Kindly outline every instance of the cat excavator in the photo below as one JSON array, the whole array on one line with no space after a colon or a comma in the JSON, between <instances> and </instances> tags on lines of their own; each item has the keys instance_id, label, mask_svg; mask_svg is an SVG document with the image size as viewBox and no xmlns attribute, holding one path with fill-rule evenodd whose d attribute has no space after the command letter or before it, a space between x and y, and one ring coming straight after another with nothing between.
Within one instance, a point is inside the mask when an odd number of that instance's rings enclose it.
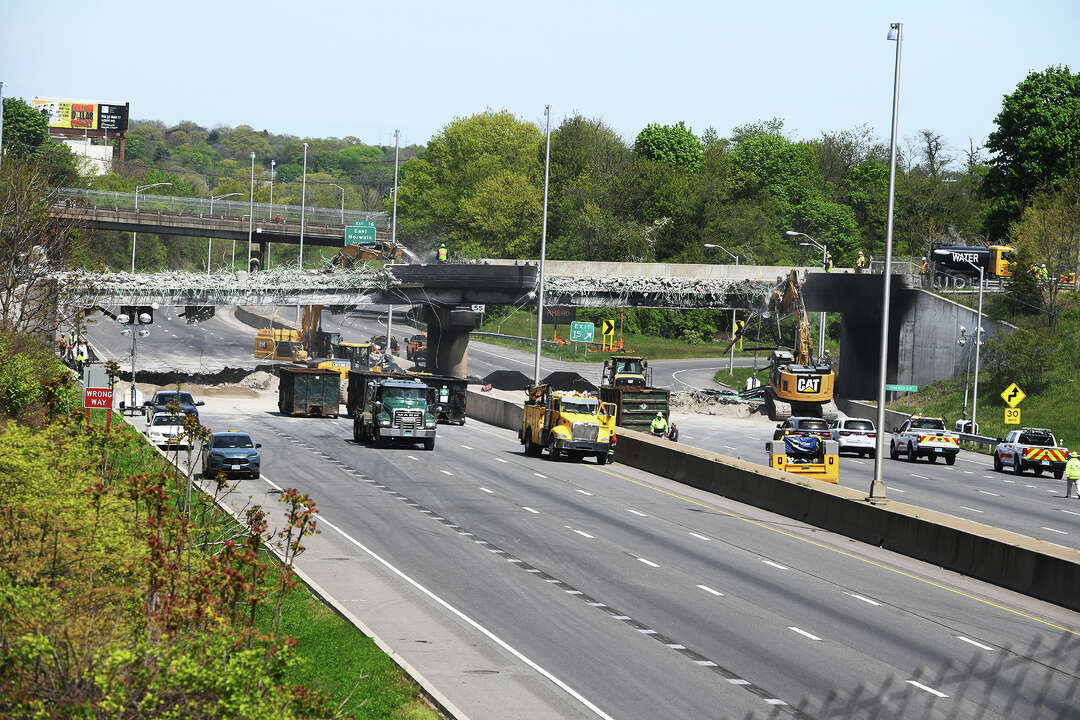
<instances>
[{"instance_id":1,"label":"cat excavator","mask_svg":"<svg viewBox=\"0 0 1080 720\"><path fill-rule=\"evenodd\" d=\"M829 360L821 355L815 360L810 322L806 312L797 271L793 269L785 280L772 293L770 305L776 314L793 313L795 318L793 351L779 348L774 350L771 356L769 382L765 390L765 405L770 421L784 420L792 416L818 417L834 421L838 416L838 410L833 400L835 373Z\"/></svg>"}]
</instances>

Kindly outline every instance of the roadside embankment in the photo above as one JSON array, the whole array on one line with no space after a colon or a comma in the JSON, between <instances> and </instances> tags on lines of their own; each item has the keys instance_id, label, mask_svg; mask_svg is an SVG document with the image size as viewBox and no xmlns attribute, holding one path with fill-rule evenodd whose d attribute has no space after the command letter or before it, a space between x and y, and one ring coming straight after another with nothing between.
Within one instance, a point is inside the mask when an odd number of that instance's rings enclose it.
<instances>
[{"instance_id":1,"label":"roadside embankment","mask_svg":"<svg viewBox=\"0 0 1080 720\"><path fill-rule=\"evenodd\" d=\"M654 439L643 433L619 429L617 462L797 520L1075 610L1080 610L1080 551L911 505L890 500L880 505L868 503L863 492L823 483L704 450ZM498 395L469 390L467 416L504 428L518 430L521 422L522 405Z\"/></svg>"}]
</instances>

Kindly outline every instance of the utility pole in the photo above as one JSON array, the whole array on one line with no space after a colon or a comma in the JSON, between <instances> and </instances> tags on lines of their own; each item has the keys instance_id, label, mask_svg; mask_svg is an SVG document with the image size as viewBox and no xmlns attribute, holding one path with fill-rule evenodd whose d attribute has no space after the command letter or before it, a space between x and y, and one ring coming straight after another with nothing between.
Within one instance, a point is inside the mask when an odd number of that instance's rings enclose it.
<instances>
[{"instance_id":1,"label":"utility pole","mask_svg":"<svg viewBox=\"0 0 1080 720\"><path fill-rule=\"evenodd\" d=\"M250 155L251 161L251 174L249 202L249 230L248 235L247 264L245 270L250 273L251 269L252 238L253 216L254 170L255 154L252 150Z\"/></svg>"},{"instance_id":2,"label":"utility pole","mask_svg":"<svg viewBox=\"0 0 1080 720\"><path fill-rule=\"evenodd\" d=\"M400 131L395 129L395 171L394 180L393 203L391 234L391 244L396 250L396 212L398 189L398 172L399 150L399 135Z\"/></svg>"},{"instance_id":3,"label":"utility pole","mask_svg":"<svg viewBox=\"0 0 1080 720\"><path fill-rule=\"evenodd\" d=\"M2 166L3 152L3 146L2 142L3 134L3 89L6 83L4 81L0 81L0 166Z\"/></svg>"},{"instance_id":4,"label":"utility pole","mask_svg":"<svg viewBox=\"0 0 1080 720\"><path fill-rule=\"evenodd\" d=\"M539 265L539 277L537 315L537 328L534 370L534 385L540 385L540 364L542 333L543 305L544 297L544 265L546 250L546 236L549 174L550 158L550 105L545 105L546 125L546 147L544 185L542 229Z\"/></svg>"}]
</instances>

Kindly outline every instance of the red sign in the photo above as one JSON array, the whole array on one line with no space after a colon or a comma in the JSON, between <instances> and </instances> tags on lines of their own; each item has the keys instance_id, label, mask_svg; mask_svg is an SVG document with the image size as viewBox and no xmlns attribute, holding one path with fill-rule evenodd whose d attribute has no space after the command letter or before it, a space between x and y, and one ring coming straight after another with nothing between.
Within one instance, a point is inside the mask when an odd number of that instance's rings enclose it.
<instances>
[{"instance_id":1,"label":"red sign","mask_svg":"<svg viewBox=\"0 0 1080 720\"><path fill-rule=\"evenodd\" d=\"M97 408L110 409L112 405L113 393L113 388L91 388L84 388L84 409Z\"/></svg>"}]
</instances>

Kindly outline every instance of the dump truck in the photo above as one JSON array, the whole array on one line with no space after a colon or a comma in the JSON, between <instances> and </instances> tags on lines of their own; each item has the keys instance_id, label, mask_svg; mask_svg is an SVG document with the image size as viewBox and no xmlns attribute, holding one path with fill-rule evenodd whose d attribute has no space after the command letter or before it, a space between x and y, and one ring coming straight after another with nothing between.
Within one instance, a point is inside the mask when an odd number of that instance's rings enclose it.
<instances>
[{"instance_id":1,"label":"dump truck","mask_svg":"<svg viewBox=\"0 0 1080 720\"><path fill-rule=\"evenodd\" d=\"M427 347L427 338L426 334L415 334L408 338L406 349L406 359L417 364L418 366L422 366L426 364Z\"/></svg>"},{"instance_id":2,"label":"dump truck","mask_svg":"<svg viewBox=\"0 0 1080 720\"><path fill-rule=\"evenodd\" d=\"M350 399L356 401L353 417L353 438L357 443L372 442L379 447L394 443L422 443L425 450L434 450L436 436L436 418L430 411L428 404L428 387L416 378L395 376L375 372L355 371L350 373L349 388Z\"/></svg>"},{"instance_id":3,"label":"dump truck","mask_svg":"<svg viewBox=\"0 0 1080 720\"><path fill-rule=\"evenodd\" d=\"M605 361L599 396L602 402L614 404L616 411L616 425L647 433L657 412L663 413L665 419L669 419L670 390L652 387L651 381L652 375L646 360L638 356L624 355L614 355Z\"/></svg>"},{"instance_id":4,"label":"dump truck","mask_svg":"<svg viewBox=\"0 0 1080 720\"><path fill-rule=\"evenodd\" d=\"M438 422L465 425L466 416L467 379L419 372L410 372L409 375L414 376L429 387L428 403L432 413L436 418Z\"/></svg>"},{"instance_id":5,"label":"dump truck","mask_svg":"<svg viewBox=\"0 0 1080 720\"><path fill-rule=\"evenodd\" d=\"M611 439L615 432L616 407L612 404L603 402L590 393L552 391L547 384L530 387L523 411L519 439L527 455L539 457L546 447L551 459L556 460L563 456L579 460L592 455L600 465L607 463Z\"/></svg>"},{"instance_id":6,"label":"dump truck","mask_svg":"<svg viewBox=\"0 0 1080 720\"><path fill-rule=\"evenodd\" d=\"M407 380L414 379L412 375L401 372L394 372L384 371L378 368L371 368L367 369L352 369L348 374L346 397L346 415L353 418L362 409L365 388L371 382L383 379L398 379Z\"/></svg>"},{"instance_id":7,"label":"dump truck","mask_svg":"<svg viewBox=\"0 0 1080 720\"><path fill-rule=\"evenodd\" d=\"M302 366L283 365L277 368L279 379L278 409L282 414L308 416L337 417L339 410L340 376L334 369L311 368Z\"/></svg>"}]
</instances>

